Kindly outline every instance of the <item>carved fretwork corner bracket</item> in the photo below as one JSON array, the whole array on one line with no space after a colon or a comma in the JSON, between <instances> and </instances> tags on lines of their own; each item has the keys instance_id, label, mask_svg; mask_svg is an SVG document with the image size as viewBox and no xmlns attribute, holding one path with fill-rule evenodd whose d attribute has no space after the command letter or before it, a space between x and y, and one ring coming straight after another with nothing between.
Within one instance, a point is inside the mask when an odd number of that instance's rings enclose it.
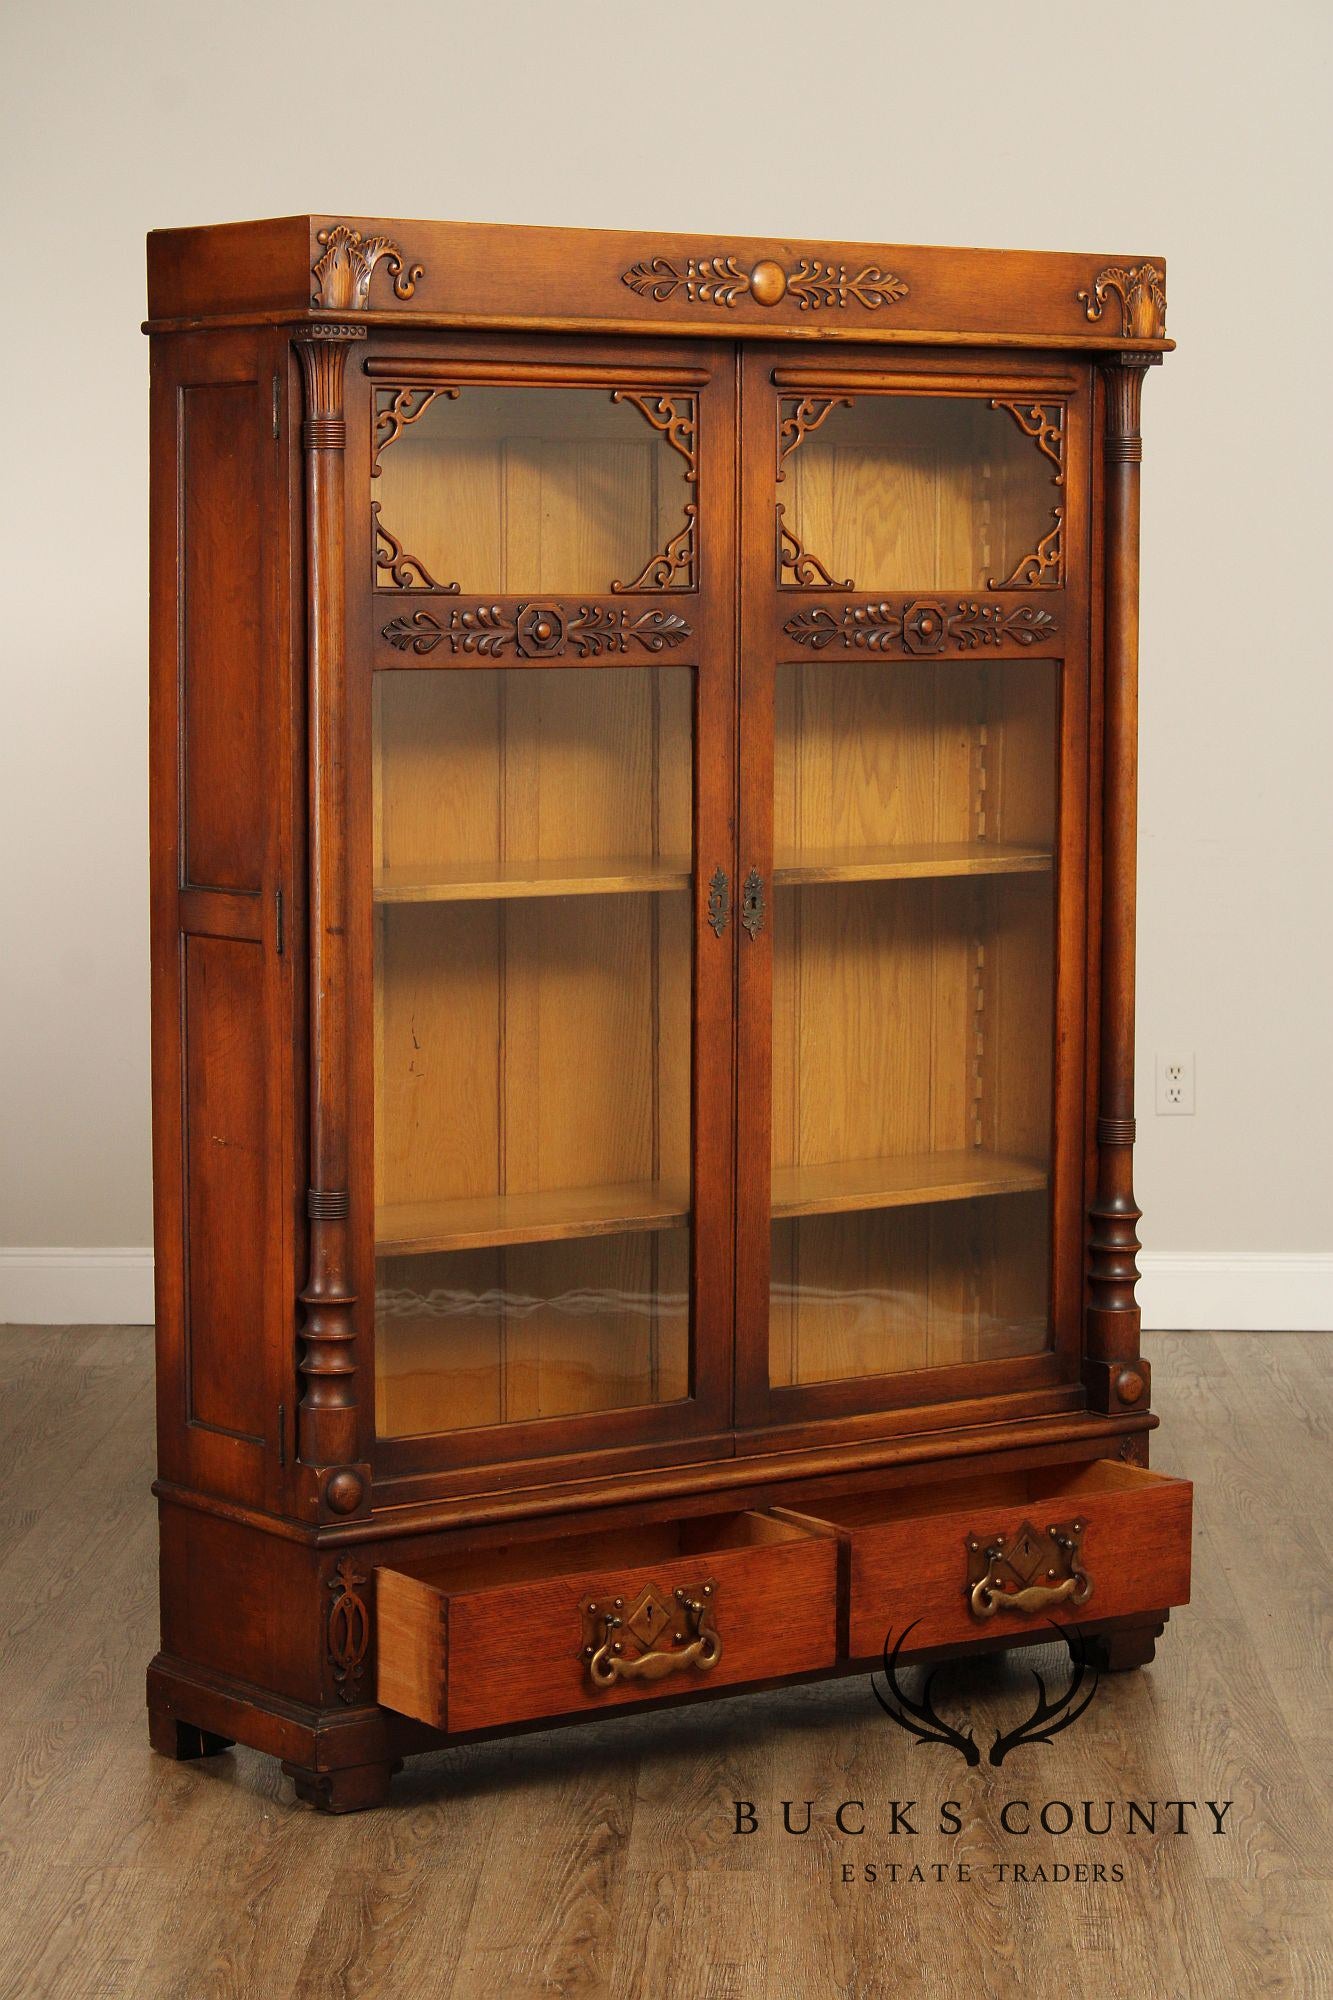
<instances>
[{"instance_id":1,"label":"carved fretwork corner bracket","mask_svg":"<svg viewBox=\"0 0 1333 2000\"><path fill-rule=\"evenodd\" d=\"M311 303L315 306L330 311L368 310L371 279L378 261L385 259L395 298L405 301L414 296L416 281L424 275L424 265L408 263L398 244L385 235L366 237L345 223L318 231L317 241L324 253L311 267L316 284Z\"/></svg>"},{"instance_id":2,"label":"carved fretwork corner bracket","mask_svg":"<svg viewBox=\"0 0 1333 2000\"><path fill-rule=\"evenodd\" d=\"M1164 272L1149 262L1130 267L1108 266L1098 273L1089 289L1078 291L1077 300L1084 305L1087 321L1101 321L1109 301L1115 300L1120 320L1120 337L1129 340L1164 340L1166 333L1166 296Z\"/></svg>"}]
</instances>

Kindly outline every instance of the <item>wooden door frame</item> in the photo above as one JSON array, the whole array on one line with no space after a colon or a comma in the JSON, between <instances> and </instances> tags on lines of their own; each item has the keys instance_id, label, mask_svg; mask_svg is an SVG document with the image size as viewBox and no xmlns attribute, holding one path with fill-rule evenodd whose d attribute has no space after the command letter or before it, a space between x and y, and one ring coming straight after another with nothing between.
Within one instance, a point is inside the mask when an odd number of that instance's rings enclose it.
<instances>
[{"instance_id":1,"label":"wooden door frame","mask_svg":"<svg viewBox=\"0 0 1333 2000\"><path fill-rule=\"evenodd\" d=\"M812 599L779 587L775 572L774 480L780 400L783 394L860 392L1059 397L1067 409L1064 524L1065 580L1060 588L987 593L1005 604L1033 603L1057 613L1058 641L1039 641L1033 655L1059 662L1050 1292L1052 1346L1038 1355L1002 1360L969 1362L796 1387L769 1387L769 1332L772 1073L772 917L755 937L737 938L736 1420L756 1447L776 1432L957 1401L1063 1388L1079 1382L1083 1334L1085 1053L1089 991L1087 938L1089 715L1094 369L1073 356L957 350L944 355L895 347L819 353L747 345L740 359L740 584L738 880L757 869L772 911L774 694L781 620ZM840 593L822 590L814 601L838 605ZM940 596L941 592L900 592L895 597Z\"/></svg>"},{"instance_id":2,"label":"wooden door frame","mask_svg":"<svg viewBox=\"0 0 1333 2000\"><path fill-rule=\"evenodd\" d=\"M375 330L347 371L347 517L348 715L346 797L349 891L349 1077L353 1288L358 1296L359 1433L379 1504L484 1474L488 1490L524 1485L553 1461L594 1454L599 1472L721 1452L732 1414L734 922L719 939L708 925L709 880L719 866L734 880L735 576L733 358L727 343ZM375 1431L373 966L372 843L372 688L379 670L464 671L508 666L523 668L675 667L694 671L692 1028L691 1393L689 1400L381 1440ZM668 652L632 649L582 657L570 646L538 657L433 648L427 657L386 642L388 614L462 605L466 598L373 588L368 507L374 389L392 378L375 372L391 362L407 381L457 359L471 383L550 385L553 377L610 388L632 382L645 391L688 378L697 401L697 564L695 588L632 598L578 594L578 604L676 605L696 626L696 637Z\"/></svg>"}]
</instances>

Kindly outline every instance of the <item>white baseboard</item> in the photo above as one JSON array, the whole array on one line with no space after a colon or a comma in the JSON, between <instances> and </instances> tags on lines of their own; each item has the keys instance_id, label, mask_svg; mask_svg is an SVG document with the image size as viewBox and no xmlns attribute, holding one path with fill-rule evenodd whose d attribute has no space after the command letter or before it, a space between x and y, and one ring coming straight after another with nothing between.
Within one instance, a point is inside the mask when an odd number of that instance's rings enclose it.
<instances>
[{"instance_id":1,"label":"white baseboard","mask_svg":"<svg viewBox=\"0 0 1333 2000\"><path fill-rule=\"evenodd\" d=\"M1333 1253L1290 1254L1253 1252L1143 1252L1139 1259L1143 1275L1138 1291L1145 1328L1159 1330L1333 1331ZM0 1324L150 1324L154 1315L152 1250L145 1248L0 1248Z\"/></svg>"},{"instance_id":2,"label":"white baseboard","mask_svg":"<svg viewBox=\"0 0 1333 2000\"><path fill-rule=\"evenodd\" d=\"M1142 1252L1138 1261L1143 1275L1137 1292L1145 1330L1333 1331L1333 1253L1294 1254L1254 1252Z\"/></svg>"},{"instance_id":3,"label":"white baseboard","mask_svg":"<svg viewBox=\"0 0 1333 2000\"><path fill-rule=\"evenodd\" d=\"M146 1325L154 1320L153 1255L151 1248L21 1248L0 1246L0 1324L39 1325Z\"/></svg>"}]
</instances>

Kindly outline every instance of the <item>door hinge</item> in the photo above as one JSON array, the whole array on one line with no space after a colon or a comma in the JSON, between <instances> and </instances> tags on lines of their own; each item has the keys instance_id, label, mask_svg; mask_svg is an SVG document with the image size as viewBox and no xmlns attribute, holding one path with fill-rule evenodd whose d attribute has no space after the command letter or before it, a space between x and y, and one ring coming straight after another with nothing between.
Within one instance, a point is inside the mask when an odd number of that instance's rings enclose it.
<instances>
[{"instance_id":1,"label":"door hinge","mask_svg":"<svg viewBox=\"0 0 1333 2000\"><path fill-rule=\"evenodd\" d=\"M281 437L281 384L279 375L275 373L272 378L272 434L275 441Z\"/></svg>"},{"instance_id":2,"label":"door hinge","mask_svg":"<svg viewBox=\"0 0 1333 2000\"><path fill-rule=\"evenodd\" d=\"M275 923L276 951L279 956L283 955L285 947L284 902L282 889L280 885L275 891Z\"/></svg>"},{"instance_id":3,"label":"door hinge","mask_svg":"<svg viewBox=\"0 0 1333 2000\"><path fill-rule=\"evenodd\" d=\"M278 1463L280 1468L284 1468L286 1463L285 1410L285 1405L282 1401L277 1405L278 1417Z\"/></svg>"}]
</instances>

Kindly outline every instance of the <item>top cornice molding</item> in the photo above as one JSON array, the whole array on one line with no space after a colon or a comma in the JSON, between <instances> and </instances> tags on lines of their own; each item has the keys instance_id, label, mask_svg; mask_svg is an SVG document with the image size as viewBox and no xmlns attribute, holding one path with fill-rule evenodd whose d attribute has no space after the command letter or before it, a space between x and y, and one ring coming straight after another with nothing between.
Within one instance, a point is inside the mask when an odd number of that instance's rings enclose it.
<instances>
[{"instance_id":1,"label":"top cornice molding","mask_svg":"<svg viewBox=\"0 0 1333 2000\"><path fill-rule=\"evenodd\" d=\"M901 343L1062 348L1111 353L1130 347L1165 350L1166 266L1160 257L782 241L724 234L677 236L632 232L308 215L214 227L153 232L148 238L149 326L164 329L218 321L281 322L355 314L369 325L480 326L705 337L891 341Z\"/></svg>"}]
</instances>

